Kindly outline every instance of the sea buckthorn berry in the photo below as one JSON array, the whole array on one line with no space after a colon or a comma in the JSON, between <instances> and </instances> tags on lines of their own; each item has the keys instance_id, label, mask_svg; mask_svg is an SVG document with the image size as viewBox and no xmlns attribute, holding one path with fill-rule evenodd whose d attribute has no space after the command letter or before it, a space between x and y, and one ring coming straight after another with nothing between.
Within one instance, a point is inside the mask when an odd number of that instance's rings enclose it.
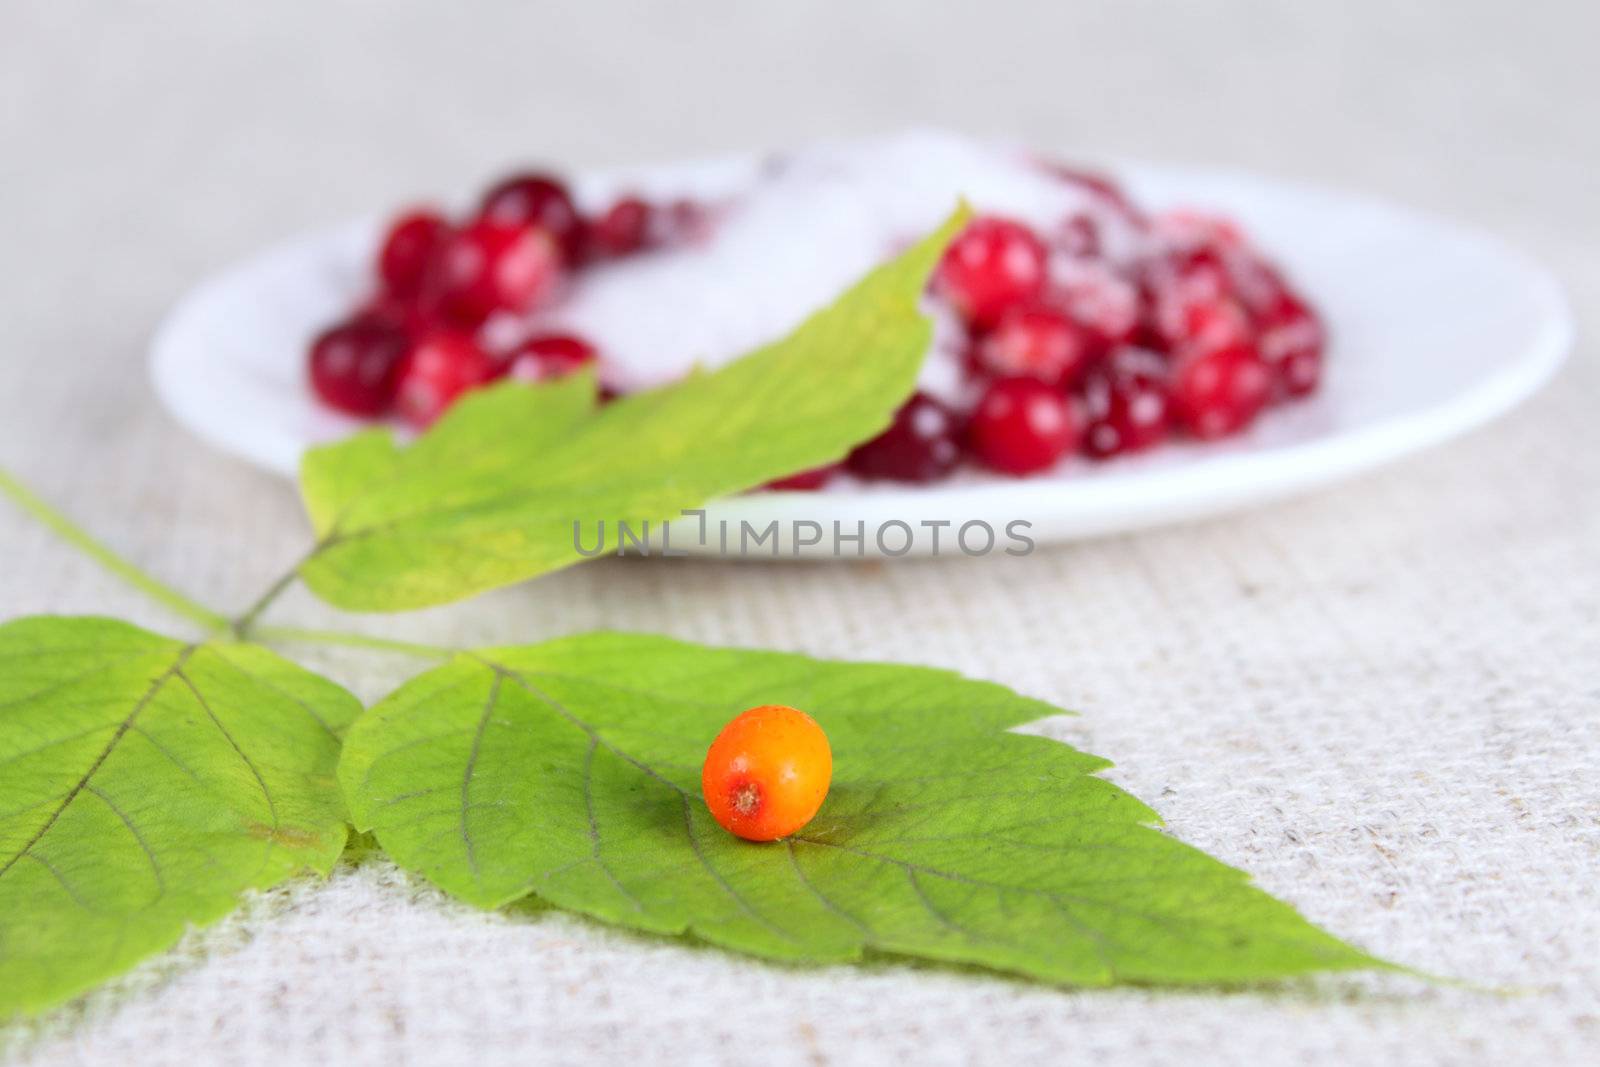
<instances>
[{"instance_id":1,"label":"sea buckthorn berry","mask_svg":"<svg viewBox=\"0 0 1600 1067\"><path fill-rule=\"evenodd\" d=\"M702 770L702 792L709 810L720 825L737 836L752 841L772 841L795 833L810 821L822 804L831 783L832 753L823 729L806 713L783 705L764 705L745 710L728 723L710 746Z\"/></svg>"},{"instance_id":2,"label":"sea buckthorn berry","mask_svg":"<svg viewBox=\"0 0 1600 1067\"><path fill-rule=\"evenodd\" d=\"M377 270L386 292L397 298L410 299L420 292L428 269L449 236L450 228L446 220L433 211L417 210L402 215L392 223L380 248L377 261Z\"/></svg>"},{"instance_id":3,"label":"sea buckthorn berry","mask_svg":"<svg viewBox=\"0 0 1600 1067\"><path fill-rule=\"evenodd\" d=\"M992 469L1014 475L1027 475L1047 469L1076 447L1079 433L1078 420L1068 397L1054 387L1032 378L1015 377L997 380L988 387L972 414L968 430L970 444L978 459Z\"/></svg>"},{"instance_id":4,"label":"sea buckthorn berry","mask_svg":"<svg viewBox=\"0 0 1600 1067\"><path fill-rule=\"evenodd\" d=\"M1021 305L1008 310L999 321L973 348L971 362L976 371L997 377L1026 376L1057 386L1069 385L1089 363L1098 345L1098 339L1093 333L1059 310L1041 305Z\"/></svg>"},{"instance_id":5,"label":"sea buckthorn berry","mask_svg":"<svg viewBox=\"0 0 1600 1067\"><path fill-rule=\"evenodd\" d=\"M1045 285L1047 253L1044 244L1030 229L1018 222L998 217L980 217L969 224L953 241L934 273L934 290L958 309L970 324L979 329L991 328L1011 306L1035 300Z\"/></svg>"},{"instance_id":6,"label":"sea buckthorn berry","mask_svg":"<svg viewBox=\"0 0 1600 1067\"><path fill-rule=\"evenodd\" d=\"M558 243L568 263L575 263L582 251L584 225L567 188L559 179L547 174L525 173L510 176L495 185L486 193L479 212L480 218L505 225L538 227L551 236Z\"/></svg>"},{"instance_id":7,"label":"sea buckthorn berry","mask_svg":"<svg viewBox=\"0 0 1600 1067\"><path fill-rule=\"evenodd\" d=\"M504 371L504 365L488 354L467 335L449 331L436 331L418 339L407 355L400 376L395 408L406 422L420 429L429 427L465 392L494 380Z\"/></svg>"}]
</instances>

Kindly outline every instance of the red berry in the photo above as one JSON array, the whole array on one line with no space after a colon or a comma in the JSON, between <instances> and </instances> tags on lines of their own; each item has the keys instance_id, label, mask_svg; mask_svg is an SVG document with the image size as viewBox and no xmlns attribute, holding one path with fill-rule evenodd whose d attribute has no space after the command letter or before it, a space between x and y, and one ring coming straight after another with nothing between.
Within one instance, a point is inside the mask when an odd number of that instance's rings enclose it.
<instances>
[{"instance_id":1,"label":"red berry","mask_svg":"<svg viewBox=\"0 0 1600 1067\"><path fill-rule=\"evenodd\" d=\"M1057 386L1069 384L1091 360L1097 346L1097 338L1064 313L1044 305L1019 305L1007 311L992 331L983 336L973 349L971 361L976 370L997 377L1026 376Z\"/></svg>"},{"instance_id":2,"label":"red berry","mask_svg":"<svg viewBox=\"0 0 1600 1067\"><path fill-rule=\"evenodd\" d=\"M1100 458L1141 450L1157 443L1166 437L1169 427L1169 401L1166 382L1167 362L1154 353L1128 348L1113 353L1109 359L1089 372L1080 389L1085 423L1082 436L1082 449L1089 456Z\"/></svg>"},{"instance_id":3,"label":"red berry","mask_svg":"<svg viewBox=\"0 0 1600 1067\"><path fill-rule=\"evenodd\" d=\"M358 318L369 319L400 330L409 339L415 339L438 325L434 311L425 301L404 299L384 292L371 299L357 313Z\"/></svg>"},{"instance_id":4,"label":"red berry","mask_svg":"<svg viewBox=\"0 0 1600 1067\"><path fill-rule=\"evenodd\" d=\"M1037 299L1045 283L1046 249L1037 236L1020 223L997 217L976 218L951 244L935 272L934 289L957 308L972 326L983 329L993 326L1009 307Z\"/></svg>"},{"instance_id":5,"label":"red berry","mask_svg":"<svg viewBox=\"0 0 1600 1067\"><path fill-rule=\"evenodd\" d=\"M1086 258L1099 256L1102 245L1099 228L1093 219L1087 215L1079 213L1064 218L1052 235L1052 242L1056 248L1067 255L1077 258Z\"/></svg>"},{"instance_id":6,"label":"red berry","mask_svg":"<svg viewBox=\"0 0 1600 1067\"><path fill-rule=\"evenodd\" d=\"M437 331L427 335L414 344L406 358L400 378L396 403L399 414L414 427L426 428L441 416L457 398L470 389L490 382L503 373L504 366L479 347L469 336L451 331Z\"/></svg>"},{"instance_id":7,"label":"red berry","mask_svg":"<svg viewBox=\"0 0 1600 1067\"><path fill-rule=\"evenodd\" d=\"M952 471L960 460L959 419L947 406L920 392L914 394L897 412L890 426L878 436L856 448L846 460L849 471L864 478L919 482L930 482Z\"/></svg>"},{"instance_id":8,"label":"red berry","mask_svg":"<svg viewBox=\"0 0 1600 1067\"><path fill-rule=\"evenodd\" d=\"M1246 247L1246 237L1238 225L1231 220L1220 216L1207 215L1190 210L1180 209L1157 216L1151 221L1150 232L1155 241L1179 252L1202 249L1226 251L1230 254Z\"/></svg>"},{"instance_id":9,"label":"red berry","mask_svg":"<svg viewBox=\"0 0 1600 1067\"><path fill-rule=\"evenodd\" d=\"M334 326L315 338L309 354L309 369L312 386L318 396L330 406L354 415L374 417L386 411L395 397L397 384L408 346L406 335L391 324L364 316Z\"/></svg>"},{"instance_id":10,"label":"red berry","mask_svg":"<svg viewBox=\"0 0 1600 1067\"><path fill-rule=\"evenodd\" d=\"M1219 254L1208 247L1157 256L1143 263L1140 270L1140 280L1148 300L1152 322L1164 345L1169 348L1182 342L1191 333L1186 317L1190 308L1199 305L1209 305L1232 299L1231 278Z\"/></svg>"},{"instance_id":11,"label":"red berry","mask_svg":"<svg viewBox=\"0 0 1600 1067\"><path fill-rule=\"evenodd\" d=\"M825 466L809 469L768 483L765 488L773 490L800 491L814 491L823 488L833 475L841 469L842 464L831 464Z\"/></svg>"},{"instance_id":12,"label":"red berry","mask_svg":"<svg viewBox=\"0 0 1600 1067\"><path fill-rule=\"evenodd\" d=\"M1050 304L1065 311L1077 322L1093 331L1108 345L1122 344L1130 340L1139 326L1142 312L1139 290L1104 261L1086 259L1061 260L1048 296Z\"/></svg>"},{"instance_id":13,"label":"red berry","mask_svg":"<svg viewBox=\"0 0 1600 1067\"><path fill-rule=\"evenodd\" d=\"M1059 180L1086 190L1129 217L1136 220L1142 217L1126 194L1116 182L1104 175L1080 169L1076 167L1047 160L1039 161L1044 169Z\"/></svg>"},{"instance_id":14,"label":"red berry","mask_svg":"<svg viewBox=\"0 0 1600 1067\"><path fill-rule=\"evenodd\" d=\"M607 211L589 224L588 233L591 250L603 257L620 257L643 250L653 243L655 220L655 210L645 201L636 197L625 197L615 202Z\"/></svg>"},{"instance_id":15,"label":"red berry","mask_svg":"<svg viewBox=\"0 0 1600 1067\"><path fill-rule=\"evenodd\" d=\"M509 376L520 380L541 381L563 376L594 362L597 358L597 350L585 340L571 335L549 334L528 338L511 353Z\"/></svg>"},{"instance_id":16,"label":"red berry","mask_svg":"<svg viewBox=\"0 0 1600 1067\"><path fill-rule=\"evenodd\" d=\"M1197 437L1211 439L1234 434L1250 424L1265 404L1272 385L1271 373L1252 348L1243 344L1230 347L1179 355L1174 372L1172 398L1175 417Z\"/></svg>"},{"instance_id":17,"label":"red berry","mask_svg":"<svg viewBox=\"0 0 1600 1067\"><path fill-rule=\"evenodd\" d=\"M1272 266L1246 250L1234 250L1226 259L1227 271L1233 292L1251 315L1259 317L1270 313L1285 301L1294 299L1288 285L1281 274Z\"/></svg>"},{"instance_id":18,"label":"red berry","mask_svg":"<svg viewBox=\"0 0 1600 1067\"><path fill-rule=\"evenodd\" d=\"M668 243L697 243L709 237L714 221L713 211L708 205L690 198L679 198L667 204L660 220L653 220L655 233L653 242Z\"/></svg>"},{"instance_id":19,"label":"red berry","mask_svg":"<svg viewBox=\"0 0 1600 1067\"><path fill-rule=\"evenodd\" d=\"M1314 391L1319 383L1323 359L1324 332L1320 322L1310 309L1295 298L1285 295L1276 308L1258 319L1259 334L1258 347L1262 360L1274 371L1275 391L1279 396L1294 397L1304 396Z\"/></svg>"},{"instance_id":20,"label":"red berry","mask_svg":"<svg viewBox=\"0 0 1600 1067\"><path fill-rule=\"evenodd\" d=\"M560 269L559 253L550 236L541 229L480 220L451 236L442 249L429 282L444 314L461 327L475 327L497 310L526 311L553 286Z\"/></svg>"},{"instance_id":21,"label":"red berry","mask_svg":"<svg viewBox=\"0 0 1600 1067\"><path fill-rule=\"evenodd\" d=\"M557 242L568 263L575 263L581 254L584 237L582 220L565 185L551 175L535 173L516 174L503 180L487 191L479 211L479 218L510 226L533 226L543 230Z\"/></svg>"},{"instance_id":22,"label":"red berry","mask_svg":"<svg viewBox=\"0 0 1600 1067\"><path fill-rule=\"evenodd\" d=\"M1060 391L1035 379L1018 377L997 380L988 387L972 414L968 430L968 440L977 457L990 468L1014 475L1030 474L1049 468L1077 445L1078 424L1070 402Z\"/></svg>"},{"instance_id":23,"label":"red berry","mask_svg":"<svg viewBox=\"0 0 1600 1067\"><path fill-rule=\"evenodd\" d=\"M450 233L450 226L440 215L428 210L417 210L396 218L387 232L378 254L377 270L386 292L397 298L408 299L415 297L420 291L429 268Z\"/></svg>"},{"instance_id":24,"label":"red berry","mask_svg":"<svg viewBox=\"0 0 1600 1067\"><path fill-rule=\"evenodd\" d=\"M1181 317L1181 331L1173 340L1174 344L1187 350L1210 351L1233 347L1250 345L1256 339L1249 318L1238 303L1227 297L1213 301L1188 304L1183 310Z\"/></svg>"}]
</instances>

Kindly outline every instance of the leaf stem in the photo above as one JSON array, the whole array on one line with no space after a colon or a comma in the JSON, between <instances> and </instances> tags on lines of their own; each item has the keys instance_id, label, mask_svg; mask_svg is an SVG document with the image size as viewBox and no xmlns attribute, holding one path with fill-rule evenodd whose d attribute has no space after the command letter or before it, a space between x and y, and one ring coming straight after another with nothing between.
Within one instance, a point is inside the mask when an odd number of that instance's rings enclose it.
<instances>
[{"instance_id":1,"label":"leaf stem","mask_svg":"<svg viewBox=\"0 0 1600 1067\"><path fill-rule=\"evenodd\" d=\"M299 569L302 561L297 563L278 578L237 618L230 623L226 623L231 629L235 637L242 639L252 636L256 622L263 612L287 590L299 576Z\"/></svg>"},{"instance_id":2,"label":"leaf stem","mask_svg":"<svg viewBox=\"0 0 1600 1067\"><path fill-rule=\"evenodd\" d=\"M264 626L254 629L253 638L264 643L302 643L334 645L395 653L433 659L447 659L457 654L457 650L444 647L369 636L355 633L286 626Z\"/></svg>"},{"instance_id":3,"label":"leaf stem","mask_svg":"<svg viewBox=\"0 0 1600 1067\"><path fill-rule=\"evenodd\" d=\"M0 495L7 497L63 540L94 560L105 569L163 606L213 632L227 630L231 624L226 617L209 609L143 571L89 534L18 481L4 469L0 469Z\"/></svg>"}]
</instances>

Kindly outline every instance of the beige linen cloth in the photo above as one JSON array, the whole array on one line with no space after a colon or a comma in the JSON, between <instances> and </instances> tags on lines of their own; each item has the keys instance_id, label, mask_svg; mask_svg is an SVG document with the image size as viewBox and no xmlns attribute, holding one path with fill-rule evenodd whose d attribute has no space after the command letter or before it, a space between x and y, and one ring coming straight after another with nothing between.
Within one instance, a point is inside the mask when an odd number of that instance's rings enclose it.
<instances>
[{"instance_id":1,"label":"beige linen cloth","mask_svg":"<svg viewBox=\"0 0 1600 1067\"><path fill-rule=\"evenodd\" d=\"M658 630L684 638L951 666L1082 711L1059 736L1117 761L1111 776L1164 813L1175 835L1244 868L1318 922L1382 956L1518 993L1509 996L1388 978L1312 981L1269 992L1059 991L998 977L880 960L859 967L785 968L548 912L480 915L375 860L253 898L234 916L70 1007L0 1031L0 1053L23 1063L520 1064L532 1062L857 1063L1600 1063L1600 354L1587 338L1555 385L1496 426L1348 485L1233 518L999 559L804 566L602 562L451 608L357 624L391 635L456 643L525 641L602 625ZM1568 282L1584 332L1600 324L1596 20L1591 4L774 4L730 5L80 4L17 0L0 13L0 460L152 571L223 607L238 607L296 555L306 534L289 485L203 449L168 421L143 383L143 343L159 314L188 284L265 242L430 190L466 187L513 159L637 160L929 121L1136 156L1214 161L1365 189L1481 223L1549 262ZM171 621L0 503L0 614L107 611L163 628ZM308 661L373 699L413 667L387 655L303 652ZM344 623L300 593L273 614L312 626Z\"/></svg>"}]
</instances>

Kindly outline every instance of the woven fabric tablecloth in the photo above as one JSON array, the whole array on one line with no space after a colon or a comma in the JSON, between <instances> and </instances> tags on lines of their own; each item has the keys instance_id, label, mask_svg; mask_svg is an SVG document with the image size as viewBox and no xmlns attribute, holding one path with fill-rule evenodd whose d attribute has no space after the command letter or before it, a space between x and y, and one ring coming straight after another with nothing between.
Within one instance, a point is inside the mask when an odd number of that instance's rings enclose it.
<instances>
[{"instance_id":1,"label":"woven fabric tablecloth","mask_svg":"<svg viewBox=\"0 0 1600 1067\"><path fill-rule=\"evenodd\" d=\"M477 914L374 859L252 898L238 914L68 1008L0 1031L0 1049L25 1063L480 1064L614 1060L785 1064L1099 1061L1113 1063L1600 1063L1600 354L1587 339L1555 385L1494 428L1316 496L1220 521L994 559L796 566L674 561L596 563L460 606L361 625L443 643L523 641L600 626L653 629L683 638L950 666L1082 711L1061 736L1117 761L1111 777L1156 806L1181 838L1239 865L1328 928L1389 959L1517 992L1509 996L1393 978L1307 982L1266 993L1075 992L894 961L825 969L784 968L548 912ZM290 485L201 448L170 422L145 386L143 345L164 307L197 278L268 241L430 191L467 187L515 159L601 164L934 123L1021 136L1053 149L1236 165L1367 190L1482 224L1552 264L1568 284L1586 337L1600 322L1600 146L1589 110L1600 92L1594 4L1065 5L783 4L715 5L79 4L14 0L0 9L0 461L154 572L223 607L240 606L298 553L306 532ZM105 611L168 629L170 620L0 503L0 615ZM371 700L414 666L380 654L298 652ZM274 609L278 619L333 626L335 615L298 593Z\"/></svg>"}]
</instances>

